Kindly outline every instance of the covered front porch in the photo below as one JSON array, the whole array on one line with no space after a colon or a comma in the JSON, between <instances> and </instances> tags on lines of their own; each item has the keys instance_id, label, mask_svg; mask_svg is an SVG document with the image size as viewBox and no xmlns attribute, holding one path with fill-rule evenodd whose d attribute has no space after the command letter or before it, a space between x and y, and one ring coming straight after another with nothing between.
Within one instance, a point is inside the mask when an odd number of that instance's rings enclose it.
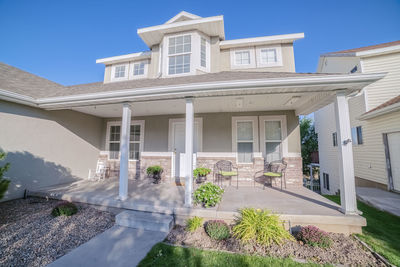
<instances>
[{"instance_id":1,"label":"covered front porch","mask_svg":"<svg viewBox=\"0 0 400 267\"><path fill-rule=\"evenodd\" d=\"M177 223L182 223L187 217L198 216L211 219L217 218L232 221L240 208L251 207L270 210L280 215L285 222L287 227L294 227L298 225L304 225L313 224L327 231L348 234L361 231L361 227L365 225L365 219L357 215L345 215L339 211L339 206L318 194L303 187L291 188L281 190L275 187L264 187L260 185L252 186L242 186L238 189L234 186L226 186L222 200L216 207L206 209L196 205L191 208L185 207L185 190L184 186L178 186L173 183L153 184L148 180L128 180L129 189L126 201L119 201L119 194L118 179L114 178L96 182L90 181L82 181L61 185L48 187L29 192L29 196L49 197L71 201L82 202L103 206L160 213L173 214Z\"/></svg>"},{"instance_id":2,"label":"covered front porch","mask_svg":"<svg viewBox=\"0 0 400 267\"><path fill-rule=\"evenodd\" d=\"M256 78L240 73L242 80L225 80L224 73L220 73L217 81L209 82L177 84L129 89L130 83L122 84L121 90L71 96L60 99L44 99L40 106L47 109L70 109L103 118L104 145L100 150L98 163L108 166L118 180L114 179L113 188L118 186L118 197L119 205L130 202L140 190L130 190L131 179L143 179L147 166L160 165L165 169L166 184L177 178L184 179L184 189L162 189L173 192L178 191L172 199L183 198L181 202L176 202L174 209L194 210L192 200L193 188L193 169L197 166L204 166L214 170L215 161L226 160L238 166L240 180L253 181L255 172L263 169L265 163L278 159L287 162L287 176L288 190L300 198L304 194L303 200L312 203L314 198L305 197L309 194L302 186L301 153L298 115L306 115L330 103L335 102L336 121L339 150L341 185L341 212L347 215L354 215L358 213L356 205L352 151L348 103L346 97L357 92L365 86L383 76L381 75L358 75L287 74L281 78L268 78L266 74L260 73ZM258 195L260 203L275 203L269 196L274 196L281 200L275 202L283 207L286 194L282 191L278 195L262 193ZM242 204L246 206L257 205L251 201L252 195L238 194L239 190L248 190L240 187L227 195L236 201L243 195ZM290 202L293 210L299 209L303 202ZM161 194L150 190L151 198L157 199ZM242 205L231 205L237 210ZM230 207L221 202L221 207Z\"/></svg>"}]
</instances>

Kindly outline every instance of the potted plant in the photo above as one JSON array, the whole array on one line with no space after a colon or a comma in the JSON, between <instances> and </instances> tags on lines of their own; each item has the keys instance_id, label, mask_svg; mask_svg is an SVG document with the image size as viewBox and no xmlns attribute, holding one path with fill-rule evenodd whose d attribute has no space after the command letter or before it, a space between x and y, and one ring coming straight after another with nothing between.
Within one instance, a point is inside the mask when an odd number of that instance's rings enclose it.
<instances>
[{"instance_id":1,"label":"potted plant","mask_svg":"<svg viewBox=\"0 0 400 267\"><path fill-rule=\"evenodd\" d=\"M163 169L162 167L158 165L156 165L148 167L146 171L148 176L154 179L154 183L157 184L161 181L161 175L163 171Z\"/></svg>"},{"instance_id":2,"label":"potted plant","mask_svg":"<svg viewBox=\"0 0 400 267\"><path fill-rule=\"evenodd\" d=\"M201 183L205 182L207 180L207 176L211 171L210 169L202 167L200 167L193 170L193 174L196 179L196 183L200 184Z\"/></svg>"}]
</instances>

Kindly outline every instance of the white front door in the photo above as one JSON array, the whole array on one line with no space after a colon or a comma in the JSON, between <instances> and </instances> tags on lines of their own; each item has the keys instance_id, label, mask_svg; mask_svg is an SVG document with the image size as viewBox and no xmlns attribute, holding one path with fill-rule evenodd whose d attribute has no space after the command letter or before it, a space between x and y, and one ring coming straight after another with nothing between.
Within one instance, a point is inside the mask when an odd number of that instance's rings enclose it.
<instances>
[{"instance_id":1,"label":"white front door","mask_svg":"<svg viewBox=\"0 0 400 267\"><path fill-rule=\"evenodd\" d=\"M400 132L395 132L397 133L391 133L387 134L390 159L390 163L392 175L393 185L393 189L400 192Z\"/></svg>"},{"instance_id":2,"label":"white front door","mask_svg":"<svg viewBox=\"0 0 400 267\"><path fill-rule=\"evenodd\" d=\"M175 173L175 177L185 177L185 171L183 163L185 150L185 119L170 119L170 134L172 135L169 139L171 143L170 145L170 149L175 152L175 167L174 165ZM194 126L194 147L193 152L195 153L201 150L201 139L202 133L201 135L202 125L201 120L196 118ZM194 166L196 164L194 159Z\"/></svg>"}]
</instances>

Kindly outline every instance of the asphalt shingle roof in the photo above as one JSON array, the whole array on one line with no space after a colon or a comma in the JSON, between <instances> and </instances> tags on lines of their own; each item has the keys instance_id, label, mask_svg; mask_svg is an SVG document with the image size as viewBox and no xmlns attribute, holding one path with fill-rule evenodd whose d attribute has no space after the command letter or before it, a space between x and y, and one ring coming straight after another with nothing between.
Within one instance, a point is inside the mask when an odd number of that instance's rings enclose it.
<instances>
[{"instance_id":1,"label":"asphalt shingle roof","mask_svg":"<svg viewBox=\"0 0 400 267\"><path fill-rule=\"evenodd\" d=\"M400 40L397 41L389 42L376 45L374 45L362 47L351 49L344 50L333 52L325 53L328 54L340 54L353 53L358 52L371 50L375 49L388 47L393 46L400 45Z\"/></svg>"},{"instance_id":2,"label":"asphalt shingle roof","mask_svg":"<svg viewBox=\"0 0 400 267\"><path fill-rule=\"evenodd\" d=\"M64 86L33 74L0 62L0 89L36 98L54 97L103 92L133 89L190 84L210 82L259 79L313 76L322 76L330 74L312 73L276 72L259 72L237 71L227 71L215 73L167 78L161 78L143 79L106 83L100 82L68 86Z\"/></svg>"}]
</instances>

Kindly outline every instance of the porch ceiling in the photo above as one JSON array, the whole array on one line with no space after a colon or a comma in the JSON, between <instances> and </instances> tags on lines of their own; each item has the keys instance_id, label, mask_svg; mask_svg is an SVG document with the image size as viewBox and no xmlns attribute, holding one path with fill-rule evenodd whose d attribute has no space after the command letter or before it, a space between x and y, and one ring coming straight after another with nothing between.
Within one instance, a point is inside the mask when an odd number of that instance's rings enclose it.
<instances>
[{"instance_id":1,"label":"porch ceiling","mask_svg":"<svg viewBox=\"0 0 400 267\"><path fill-rule=\"evenodd\" d=\"M305 110L305 106L310 107L309 103L316 99L320 104L323 97L328 104L331 99L333 93L308 92L308 93L304 92L300 93L260 94L246 95L235 95L211 97L206 96L195 98L194 105L196 113L229 112L267 111L284 110L297 110L295 111ZM132 108L133 116L165 115L176 114L185 114L185 99L168 99L166 100L157 100L132 103ZM73 110L101 117L107 118L120 117L122 113L122 106L119 102L118 104L109 104L82 106L71 108Z\"/></svg>"}]
</instances>

